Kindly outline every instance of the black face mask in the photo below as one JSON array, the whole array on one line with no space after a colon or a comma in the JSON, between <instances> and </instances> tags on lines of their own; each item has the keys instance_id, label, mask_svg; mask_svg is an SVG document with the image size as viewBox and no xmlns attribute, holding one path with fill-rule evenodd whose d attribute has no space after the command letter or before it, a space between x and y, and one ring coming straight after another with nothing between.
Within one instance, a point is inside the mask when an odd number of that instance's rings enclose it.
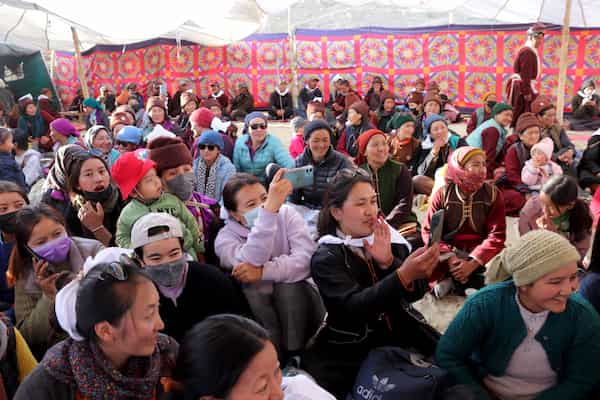
<instances>
[{"instance_id":1,"label":"black face mask","mask_svg":"<svg viewBox=\"0 0 600 400\"><path fill-rule=\"evenodd\" d=\"M16 226L15 219L17 211L12 212L1 215L0 216L0 230L5 233L14 234L16 230Z\"/></svg>"},{"instance_id":2,"label":"black face mask","mask_svg":"<svg viewBox=\"0 0 600 400\"><path fill-rule=\"evenodd\" d=\"M84 191L83 194L84 198L89 201L102 203L108 200L111 196L113 191L113 187L109 184L107 188L102 191L98 192L90 192Z\"/></svg>"},{"instance_id":3,"label":"black face mask","mask_svg":"<svg viewBox=\"0 0 600 400\"><path fill-rule=\"evenodd\" d=\"M492 101L487 101L487 103L486 103L489 108L492 109L497 103L498 102Z\"/></svg>"}]
</instances>

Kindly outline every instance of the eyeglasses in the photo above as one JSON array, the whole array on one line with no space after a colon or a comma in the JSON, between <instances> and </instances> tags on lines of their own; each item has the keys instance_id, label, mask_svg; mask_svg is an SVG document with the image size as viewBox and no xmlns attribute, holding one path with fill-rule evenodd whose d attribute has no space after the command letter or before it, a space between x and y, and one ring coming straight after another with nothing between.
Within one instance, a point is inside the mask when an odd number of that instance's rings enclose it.
<instances>
[{"instance_id":1,"label":"eyeglasses","mask_svg":"<svg viewBox=\"0 0 600 400\"><path fill-rule=\"evenodd\" d=\"M265 129L267 128L267 124L265 123L260 123L258 124L252 124L250 125L251 129L255 130L260 129L264 130Z\"/></svg>"},{"instance_id":2,"label":"eyeglasses","mask_svg":"<svg viewBox=\"0 0 600 400\"><path fill-rule=\"evenodd\" d=\"M200 150L202 150L209 149L207 150L212 151L216 149L218 147L215 145L211 145L201 144L198 146Z\"/></svg>"},{"instance_id":3,"label":"eyeglasses","mask_svg":"<svg viewBox=\"0 0 600 400\"><path fill-rule=\"evenodd\" d=\"M128 278L127 274L120 263L116 262L111 262L104 267L98 279L105 281L111 279L109 278L115 279L119 281L124 281Z\"/></svg>"},{"instance_id":4,"label":"eyeglasses","mask_svg":"<svg viewBox=\"0 0 600 400\"><path fill-rule=\"evenodd\" d=\"M117 146L127 147L129 145L133 143L122 141L117 140L116 143Z\"/></svg>"}]
</instances>

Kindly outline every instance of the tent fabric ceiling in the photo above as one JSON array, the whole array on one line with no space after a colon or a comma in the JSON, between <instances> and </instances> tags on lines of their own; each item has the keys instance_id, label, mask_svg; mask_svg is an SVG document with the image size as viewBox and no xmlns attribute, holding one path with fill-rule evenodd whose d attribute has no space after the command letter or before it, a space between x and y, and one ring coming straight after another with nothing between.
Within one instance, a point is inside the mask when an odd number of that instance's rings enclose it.
<instances>
[{"instance_id":1,"label":"tent fabric ceiling","mask_svg":"<svg viewBox=\"0 0 600 400\"><path fill-rule=\"evenodd\" d=\"M25 47L41 49L73 50L71 26L76 27L83 50L98 44L126 44L159 37L185 40L210 46L224 45L244 38L256 32L260 27L265 14L254 0L221 0L214 2L180 0L135 2L128 2L121 0L103 0L100 5L68 0L38 0L34 3L21 0L0 0L0 40Z\"/></svg>"},{"instance_id":2,"label":"tent fabric ceiling","mask_svg":"<svg viewBox=\"0 0 600 400\"><path fill-rule=\"evenodd\" d=\"M241 39L255 32L287 32L287 9L292 9L292 24L294 28L324 28L333 29L375 26L403 28L447 24L486 24L525 23L540 21L562 25L565 0L309 0L229 0L207 1L171 0L167 1L149 0L142 3L119 0L104 0L97 5L69 0L37 0L33 2L21 0L0 0L0 40L27 48L63 50L73 50L70 26L76 27L84 50L96 44L126 44L159 37L185 40L209 46L224 45ZM571 27L600 27L600 0L572 0Z\"/></svg>"}]
</instances>

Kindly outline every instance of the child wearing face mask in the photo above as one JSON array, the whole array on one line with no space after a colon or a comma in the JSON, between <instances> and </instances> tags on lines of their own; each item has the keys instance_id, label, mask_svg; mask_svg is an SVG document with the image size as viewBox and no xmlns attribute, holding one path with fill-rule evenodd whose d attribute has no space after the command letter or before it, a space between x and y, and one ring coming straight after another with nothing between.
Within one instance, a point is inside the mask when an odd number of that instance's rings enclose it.
<instances>
[{"instance_id":1,"label":"child wearing face mask","mask_svg":"<svg viewBox=\"0 0 600 400\"><path fill-rule=\"evenodd\" d=\"M214 237L218 229L215 225L219 213L217 201L213 198L194 191L196 176L193 169L193 161L191 152L184 142L180 138L160 137L150 141L148 144L149 158L156 163L156 171L161 180L164 189L177 197L184 203L194 218L196 222L199 239L203 244L205 249L205 255L211 263L217 259L209 259L214 256ZM209 133L204 131L203 135Z\"/></svg>"},{"instance_id":2,"label":"child wearing face mask","mask_svg":"<svg viewBox=\"0 0 600 400\"><path fill-rule=\"evenodd\" d=\"M563 172L561 167L552 160L553 143L550 138L545 138L531 147L531 159L526 161L521 173L521 178L524 184L528 186L530 190L539 192L541 186L547 182L553 175L562 175Z\"/></svg>"},{"instance_id":3,"label":"child wearing face mask","mask_svg":"<svg viewBox=\"0 0 600 400\"><path fill-rule=\"evenodd\" d=\"M162 182L156 171L156 163L150 159L148 149L139 149L134 152L128 152L122 155L112 167L111 173L121 192L123 200L131 199L123 209L117 223L115 242L120 247L129 248L131 243L131 230L134 223L142 216L150 212L165 212L179 219L183 223L184 237L184 250L190 254L195 260L204 252L204 246L199 237L198 228L193 216L182 201L175 195L163 192Z\"/></svg>"}]
</instances>

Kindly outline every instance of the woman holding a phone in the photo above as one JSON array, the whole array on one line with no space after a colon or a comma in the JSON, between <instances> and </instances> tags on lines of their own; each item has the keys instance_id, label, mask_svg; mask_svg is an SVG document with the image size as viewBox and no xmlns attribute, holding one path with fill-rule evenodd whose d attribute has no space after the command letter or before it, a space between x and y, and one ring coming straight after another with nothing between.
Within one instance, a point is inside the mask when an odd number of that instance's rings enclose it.
<instances>
[{"instance_id":1,"label":"woman holding a phone","mask_svg":"<svg viewBox=\"0 0 600 400\"><path fill-rule=\"evenodd\" d=\"M506 224L502 194L493 184L486 182L486 163L484 150L473 147L461 147L454 151L449 159L445 177L446 184L434 193L430 202L422 232L423 242L430 244L430 232L434 230L431 217L439 210L445 210L441 238L441 253L440 262L430 280L437 283L433 290L440 298L455 287L462 293L467 288L480 289L483 285L484 265L503 249L506 236Z\"/></svg>"},{"instance_id":2,"label":"woman holding a phone","mask_svg":"<svg viewBox=\"0 0 600 400\"><path fill-rule=\"evenodd\" d=\"M7 276L10 284L15 286L15 312L17 323L21 332L34 353L39 359L51 345L59 341L61 337L50 324L51 306L59 287L78 273L86 258L94 255L104 247L99 241L75 237L69 237L66 231L63 218L57 211L47 205L43 204L35 207L25 207L17 212L15 230L16 245L11 254Z\"/></svg>"},{"instance_id":3,"label":"woman holding a phone","mask_svg":"<svg viewBox=\"0 0 600 400\"><path fill-rule=\"evenodd\" d=\"M318 226L319 246L311 260L311 273L322 297L328 313L327 326L319 332L314 345L303 358L303 367L327 390L339 398L344 398L351 389L360 366L372 349L383 346L398 346L406 348L415 348L425 355L433 355L437 341L437 335L431 328L424 325L420 316L409 304L418 300L428 291L427 279L437 264L440 249L436 243L428 248L419 248L409 255L410 247L406 240L387 224L379 214L377 195L370 176L366 171L356 168L342 170L334 177L325 197L326 201L320 213Z\"/></svg>"},{"instance_id":4,"label":"woman holding a phone","mask_svg":"<svg viewBox=\"0 0 600 400\"><path fill-rule=\"evenodd\" d=\"M267 192L256 176L237 172L228 181L223 192L224 206L228 213L228 220L217 236L215 243L215 251L220 260L221 267L231 271L233 278L243 284L243 290L252 311L258 321L269 330L273 342L281 351L294 352L302 350L321 322L322 308L316 290L307 280L310 276L310 261L316 247L305 221L292 207L284 204L292 189L292 183L283 177L285 169L276 172Z\"/></svg>"}]
</instances>

